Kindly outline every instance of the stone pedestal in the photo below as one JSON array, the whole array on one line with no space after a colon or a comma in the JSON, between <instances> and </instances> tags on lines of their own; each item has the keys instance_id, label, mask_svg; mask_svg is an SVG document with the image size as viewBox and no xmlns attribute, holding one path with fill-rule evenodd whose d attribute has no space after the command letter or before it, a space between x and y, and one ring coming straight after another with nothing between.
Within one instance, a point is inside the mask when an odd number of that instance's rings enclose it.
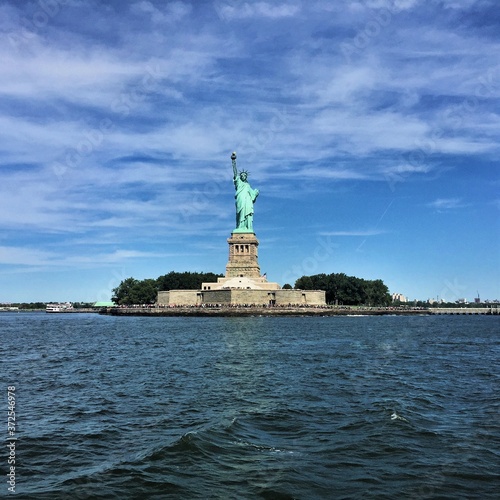
<instances>
[{"instance_id":1,"label":"stone pedestal","mask_svg":"<svg viewBox=\"0 0 500 500\"><path fill-rule=\"evenodd\" d=\"M260 278L260 267L258 263L258 247L259 243L254 233L246 233L234 231L231 236L227 241L229 245L229 260L226 266L225 278L241 277L256 278Z\"/></svg>"}]
</instances>

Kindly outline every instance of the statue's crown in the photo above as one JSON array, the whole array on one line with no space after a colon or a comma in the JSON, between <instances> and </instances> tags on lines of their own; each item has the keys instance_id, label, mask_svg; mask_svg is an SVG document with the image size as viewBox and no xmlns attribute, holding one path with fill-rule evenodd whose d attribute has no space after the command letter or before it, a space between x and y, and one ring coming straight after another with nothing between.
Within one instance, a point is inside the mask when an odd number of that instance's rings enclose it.
<instances>
[{"instance_id":1,"label":"statue's crown","mask_svg":"<svg viewBox=\"0 0 500 500\"><path fill-rule=\"evenodd\" d=\"M246 174L248 178L249 173L250 172L244 169L239 172L240 175L244 173L245 174Z\"/></svg>"}]
</instances>

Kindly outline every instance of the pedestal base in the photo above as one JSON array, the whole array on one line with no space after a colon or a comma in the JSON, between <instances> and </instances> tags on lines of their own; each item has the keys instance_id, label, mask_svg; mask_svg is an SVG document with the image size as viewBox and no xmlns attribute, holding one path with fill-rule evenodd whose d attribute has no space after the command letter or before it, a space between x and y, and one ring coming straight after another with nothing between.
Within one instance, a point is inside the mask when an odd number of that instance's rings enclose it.
<instances>
[{"instance_id":1,"label":"pedestal base","mask_svg":"<svg viewBox=\"0 0 500 500\"><path fill-rule=\"evenodd\" d=\"M260 278L260 267L258 263L258 247L259 243L254 233L246 233L233 231L230 238L227 241L229 245L229 260L226 266L226 278L239 277Z\"/></svg>"}]
</instances>

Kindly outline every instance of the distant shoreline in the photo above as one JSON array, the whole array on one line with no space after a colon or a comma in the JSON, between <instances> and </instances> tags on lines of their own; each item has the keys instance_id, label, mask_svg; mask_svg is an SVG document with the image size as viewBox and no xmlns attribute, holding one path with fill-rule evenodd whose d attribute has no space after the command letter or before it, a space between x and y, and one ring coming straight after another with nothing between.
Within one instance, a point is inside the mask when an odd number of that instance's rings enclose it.
<instances>
[{"instance_id":1,"label":"distant shoreline","mask_svg":"<svg viewBox=\"0 0 500 500\"><path fill-rule=\"evenodd\" d=\"M47 312L45 308L41 309L42 308L34 309L26 309L0 308L0 312L15 313L40 313L57 314L80 313L99 313L99 310L91 308L79 308L49 312Z\"/></svg>"}]
</instances>

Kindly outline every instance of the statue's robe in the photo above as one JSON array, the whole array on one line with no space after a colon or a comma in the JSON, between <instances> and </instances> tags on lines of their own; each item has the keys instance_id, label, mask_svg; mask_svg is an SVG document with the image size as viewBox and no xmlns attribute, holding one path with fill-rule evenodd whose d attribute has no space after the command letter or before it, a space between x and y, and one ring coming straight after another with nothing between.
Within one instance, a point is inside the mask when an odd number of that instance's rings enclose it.
<instances>
[{"instance_id":1,"label":"statue's robe","mask_svg":"<svg viewBox=\"0 0 500 500\"><path fill-rule=\"evenodd\" d=\"M235 194L236 216L236 223L237 227L247 227L244 223L248 216L253 215L254 211L253 204L258 195L258 190L252 189L248 182L241 180L239 176L234 178L234 182L236 191Z\"/></svg>"}]
</instances>

